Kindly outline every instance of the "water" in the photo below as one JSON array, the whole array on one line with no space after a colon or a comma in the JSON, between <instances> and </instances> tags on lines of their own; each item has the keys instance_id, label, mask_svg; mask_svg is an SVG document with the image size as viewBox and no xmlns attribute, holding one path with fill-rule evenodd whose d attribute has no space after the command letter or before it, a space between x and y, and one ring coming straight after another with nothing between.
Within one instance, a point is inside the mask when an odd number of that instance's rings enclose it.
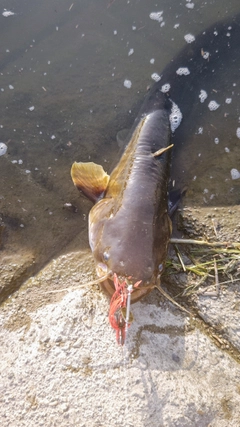
<instances>
[{"instance_id":1,"label":"water","mask_svg":"<svg viewBox=\"0 0 240 427\"><path fill-rule=\"evenodd\" d=\"M0 156L0 217L3 231L0 235L0 241L3 257L17 256L34 258L35 270L69 244L78 233L76 248L86 248L88 244L86 218L91 204L77 193L70 180L70 169L73 161L92 161L102 164L107 171L111 172L111 165L119 159L116 135L119 130L131 127L149 85L153 83L152 74L160 74L185 45L194 46L192 38L217 21L235 16L240 10L238 0L229 2L207 1L180 2L132 0L47 1L33 2L29 0L10 0L1 4L1 29L0 96L1 100L0 141L7 145L7 154ZM239 175L240 167L238 130L240 113L236 104L236 92L239 86L239 58L235 57L231 65L227 64L218 77L215 88L207 82L203 89L209 94L200 116L193 108L189 116L183 118L182 130L175 134L175 144L179 138L181 148L174 158L173 178L179 186L187 184L189 189L186 198L186 203L197 205L233 205L239 203ZM219 109L211 112L207 106L211 100L220 103ZM160 12L158 20L150 18L150 13ZM14 14L3 17L4 8Z\"/></svg>"}]
</instances>

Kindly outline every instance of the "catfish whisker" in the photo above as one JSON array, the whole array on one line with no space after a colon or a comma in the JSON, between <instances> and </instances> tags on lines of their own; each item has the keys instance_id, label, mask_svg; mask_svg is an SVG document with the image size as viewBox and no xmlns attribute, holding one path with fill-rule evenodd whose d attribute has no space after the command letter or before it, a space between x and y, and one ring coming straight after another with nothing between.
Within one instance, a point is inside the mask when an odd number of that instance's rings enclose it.
<instances>
[{"instance_id":1,"label":"catfish whisker","mask_svg":"<svg viewBox=\"0 0 240 427\"><path fill-rule=\"evenodd\" d=\"M55 290L45 292L48 293L57 293L65 291L70 291L79 289L98 284L109 278L111 276L111 272L107 274L94 280L81 285L79 285L75 287L71 287Z\"/></svg>"}]
</instances>

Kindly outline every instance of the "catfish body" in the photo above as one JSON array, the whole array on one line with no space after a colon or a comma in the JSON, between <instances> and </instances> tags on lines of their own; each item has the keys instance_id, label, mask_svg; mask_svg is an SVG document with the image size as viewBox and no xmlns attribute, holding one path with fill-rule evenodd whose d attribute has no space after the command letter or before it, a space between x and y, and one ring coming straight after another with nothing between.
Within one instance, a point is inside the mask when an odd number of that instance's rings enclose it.
<instances>
[{"instance_id":1,"label":"catfish body","mask_svg":"<svg viewBox=\"0 0 240 427\"><path fill-rule=\"evenodd\" d=\"M97 173L96 166L92 163L74 163L72 169L72 177L75 185L96 203L91 210L89 216L89 242L96 264L96 269L99 276L116 273L119 278L130 278L131 282L141 281L140 285L133 292L131 300L134 302L152 290L161 274L167 254L168 244L171 232L171 224L168 214L168 202L167 191L169 176L170 150L163 151L170 145L171 135L169 118L171 106L171 102L164 94L159 92L158 101L147 115L142 115L118 164L108 178L100 166ZM100 284L107 294L112 295L115 290L111 277ZM89 193L89 182L91 182L91 174L93 185ZM96 186L96 174L100 178ZM86 180L88 188L86 193Z\"/></svg>"}]
</instances>

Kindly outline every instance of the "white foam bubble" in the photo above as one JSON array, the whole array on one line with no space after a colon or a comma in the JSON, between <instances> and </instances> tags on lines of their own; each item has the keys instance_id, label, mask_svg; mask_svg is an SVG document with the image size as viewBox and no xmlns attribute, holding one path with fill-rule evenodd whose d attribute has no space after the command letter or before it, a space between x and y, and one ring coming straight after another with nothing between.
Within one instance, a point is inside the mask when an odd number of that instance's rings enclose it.
<instances>
[{"instance_id":1,"label":"white foam bubble","mask_svg":"<svg viewBox=\"0 0 240 427\"><path fill-rule=\"evenodd\" d=\"M163 11L158 11L160 12L151 12L149 16L151 18L149 19L155 20L159 22L162 22L163 20L163 16L162 18Z\"/></svg>"},{"instance_id":2,"label":"white foam bubble","mask_svg":"<svg viewBox=\"0 0 240 427\"><path fill-rule=\"evenodd\" d=\"M176 24L175 24L173 28L176 29L181 25L178 23Z\"/></svg>"},{"instance_id":3,"label":"white foam bubble","mask_svg":"<svg viewBox=\"0 0 240 427\"><path fill-rule=\"evenodd\" d=\"M8 17L14 15L16 14L11 11L9 11L5 9L4 8L4 12L1 14L5 17Z\"/></svg>"},{"instance_id":4,"label":"white foam bubble","mask_svg":"<svg viewBox=\"0 0 240 427\"><path fill-rule=\"evenodd\" d=\"M225 102L226 104L230 104L232 102L232 98L226 98Z\"/></svg>"},{"instance_id":5,"label":"white foam bubble","mask_svg":"<svg viewBox=\"0 0 240 427\"><path fill-rule=\"evenodd\" d=\"M190 72L188 68L186 67L181 67L176 70L176 74L181 75L179 76L185 75L185 76L190 74Z\"/></svg>"},{"instance_id":6,"label":"white foam bubble","mask_svg":"<svg viewBox=\"0 0 240 427\"><path fill-rule=\"evenodd\" d=\"M208 59L210 55L211 54L207 51L202 51L202 55L203 59Z\"/></svg>"},{"instance_id":7,"label":"white foam bubble","mask_svg":"<svg viewBox=\"0 0 240 427\"><path fill-rule=\"evenodd\" d=\"M237 169L233 168L232 170L231 168L231 172L230 170L232 180L235 180L240 178L240 173Z\"/></svg>"},{"instance_id":8,"label":"white foam bubble","mask_svg":"<svg viewBox=\"0 0 240 427\"><path fill-rule=\"evenodd\" d=\"M12 90L14 89L14 86L13 85L9 85L9 89Z\"/></svg>"},{"instance_id":9,"label":"white foam bubble","mask_svg":"<svg viewBox=\"0 0 240 427\"><path fill-rule=\"evenodd\" d=\"M130 89L132 85L132 82L130 80L126 79L125 79L123 84L125 85L123 86L127 88Z\"/></svg>"},{"instance_id":10,"label":"white foam bubble","mask_svg":"<svg viewBox=\"0 0 240 427\"><path fill-rule=\"evenodd\" d=\"M163 93L167 93L170 89L171 87L169 83L164 84L161 88L161 90Z\"/></svg>"},{"instance_id":11,"label":"white foam bubble","mask_svg":"<svg viewBox=\"0 0 240 427\"><path fill-rule=\"evenodd\" d=\"M193 43L191 42L195 41L195 36L189 33L190 34L186 34L184 37L185 41L188 43Z\"/></svg>"},{"instance_id":12,"label":"white foam bubble","mask_svg":"<svg viewBox=\"0 0 240 427\"><path fill-rule=\"evenodd\" d=\"M214 140L215 144L219 144L219 138L217 136Z\"/></svg>"},{"instance_id":13,"label":"white foam bubble","mask_svg":"<svg viewBox=\"0 0 240 427\"><path fill-rule=\"evenodd\" d=\"M210 111L214 111L218 109L220 107L220 103L219 105L215 100L212 100L208 105L208 107Z\"/></svg>"},{"instance_id":14,"label":"white foam bubble","mask_svg":"<svg viewBox=\"0 0 240 427\"><path fill-rule=\"evenodd\" d=\"M185 6L190 9L193 9L194 7L194 3L187 3Z\"/></svg>"},{"instance_id":15,"label":"white foam bubble","mask_svg":"<svg viewBox=\"0 0 240 427\"><path fill-rule=\"evenodd\" d=\"M151 58L150 61L151 64L154 64L155 63L155 59L153 58Z\"/></svg>"},{"instance_id":16,"label":"white foam bubble","mask_svg":"<svg viewBox=\"0 0 240 427\"><path fill-rule=\"evenodd\" d=\"M207 92L204 90L200 90L199 99L200 97L200 102L203 103L206 99L208 96Z\"/></svg>"},{"instance_id":17,"label":"white foam bubble","mask_svg":"<svg viewBox=\"0 0 240 427\"><path fill-rule=\"evenodd\" d=\"M134 49L132 48L131 48L128 53L128 56L130 56L134 53Z\"/></svg>"},{"instance_id":18,"label":"white foam bubble","mask_svg":"<svg viewBox=\"0 0 240 427\"><path fill-rule=\"evenodd\" d=\"M6 154L7 150L7 145L2 142L0 142L0 156L1 156L5 154Z\"/></svg>"},{"instance_id":19,"label":"white foam bubble","mask_svg":"<svg viewBox=\"0 0 240 427\"><path fill-rule=\"evenodd\" d=\"M240 127L238 127L236 131L236 135L240 140Z\"/></svg>"},{"instance_id":20,"label":"white foam bubble","mask_svg":"<svg viewBox=\"0 0 240 427\"><path fill-rule=\"evenodd\" d=\"M177 129L181 122L183 117L181 112L178 106L173 102L172 101L172 106L171 113L169 117L171 129L172 132L175 132L176 128Z\"/></svg>"},{"instance_id":21,"label":"white foam bubble","mask_svg":"<svg viewBox=\"0 0 240 427\"><path fill-rule=\"evenodd\" d=\"M230 149L227 147L225 147L225 152L228 153L230 152Z\"/></svg>"},{"instance_id":22,"label":"white foam bubble","mask_svg":"<svg viewBox=\"0 0 240 427\"><path fill-rule=\"evenodd\" d=\"M199 127L197 133L199 134L203 134L203 127Z\"/></svg>"},{"instance_id":23,"label":"white foam bubble","mask_svg":"<svg viewBox=\"0 0 240 427\"><path fill-rule=\"evenodd\" d=\"M35 107L33 106L29 107L30 112L31 111L34 111Z\"/></svg>"},{"instance_id":24,"label":"white foam bubble","mask_svg":"<svg viewBox=\"0 0 240 427\"><path fill-rule=\"evenodd\" d=\"M161 77L159 74L155 73L154 72L151 76L152 79L157 82L160 81Z\"/></svg>"}]
</instances>

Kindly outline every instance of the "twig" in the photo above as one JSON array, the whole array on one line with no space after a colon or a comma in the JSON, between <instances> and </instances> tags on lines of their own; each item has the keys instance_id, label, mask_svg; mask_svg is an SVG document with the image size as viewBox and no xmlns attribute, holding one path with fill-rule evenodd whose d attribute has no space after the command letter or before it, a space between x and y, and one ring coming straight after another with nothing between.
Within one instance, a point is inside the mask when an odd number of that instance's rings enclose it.
<instances>
[{"instance_id":1,"label":"twig","mask_svg":"<svg viewBox=\"0 0 240 427\"><path fill-rule=\"evenodd\" d=\"M179 260L184 272L186 272L186 268L183 261L181 254L176 244L175 246L176 252Z\"/></svg>"},{"instance_id":2,"label":"twig","mask_svg":"<svg viewBox=\"0 0 240 427\"><path fill-rule=\"evenodd\" d=\"M170 241L170 243L175 244L187 244L200 245L214 247L223 247L232 248L230 247L236 248L240 248L240 242L231 242L233 243L227 242L210 242L202 240L189 239L185 239L171 238Z\"/></svg>"},{"instance_id":3,"label":"twig","mask_svg":"<svg viewBox=\"0 0 240 427\"><path fill-rule=\"evenodd\" d=\"M170 295L169 295L164 291L160 285L161 284L156 284L155 286L164 297L171 302L180 309L185 312L191 316L193 316L193 313L192 313L183 307L170 297Z\"/></svg>"},{"instance_id":4,"label":"twig","mask_svg":"<svg viewBox=\"0 0 240 427\"><path fill-rule=\"evenodd\" d=\"M217 266L216 259L214 256L214 264L215 280L215 291L210 291L202 290L202 292L200 292L206 296L213 296L218 297L219 295L220 288L219 285L218 271Z\"/></svg>"}]
</instances>

